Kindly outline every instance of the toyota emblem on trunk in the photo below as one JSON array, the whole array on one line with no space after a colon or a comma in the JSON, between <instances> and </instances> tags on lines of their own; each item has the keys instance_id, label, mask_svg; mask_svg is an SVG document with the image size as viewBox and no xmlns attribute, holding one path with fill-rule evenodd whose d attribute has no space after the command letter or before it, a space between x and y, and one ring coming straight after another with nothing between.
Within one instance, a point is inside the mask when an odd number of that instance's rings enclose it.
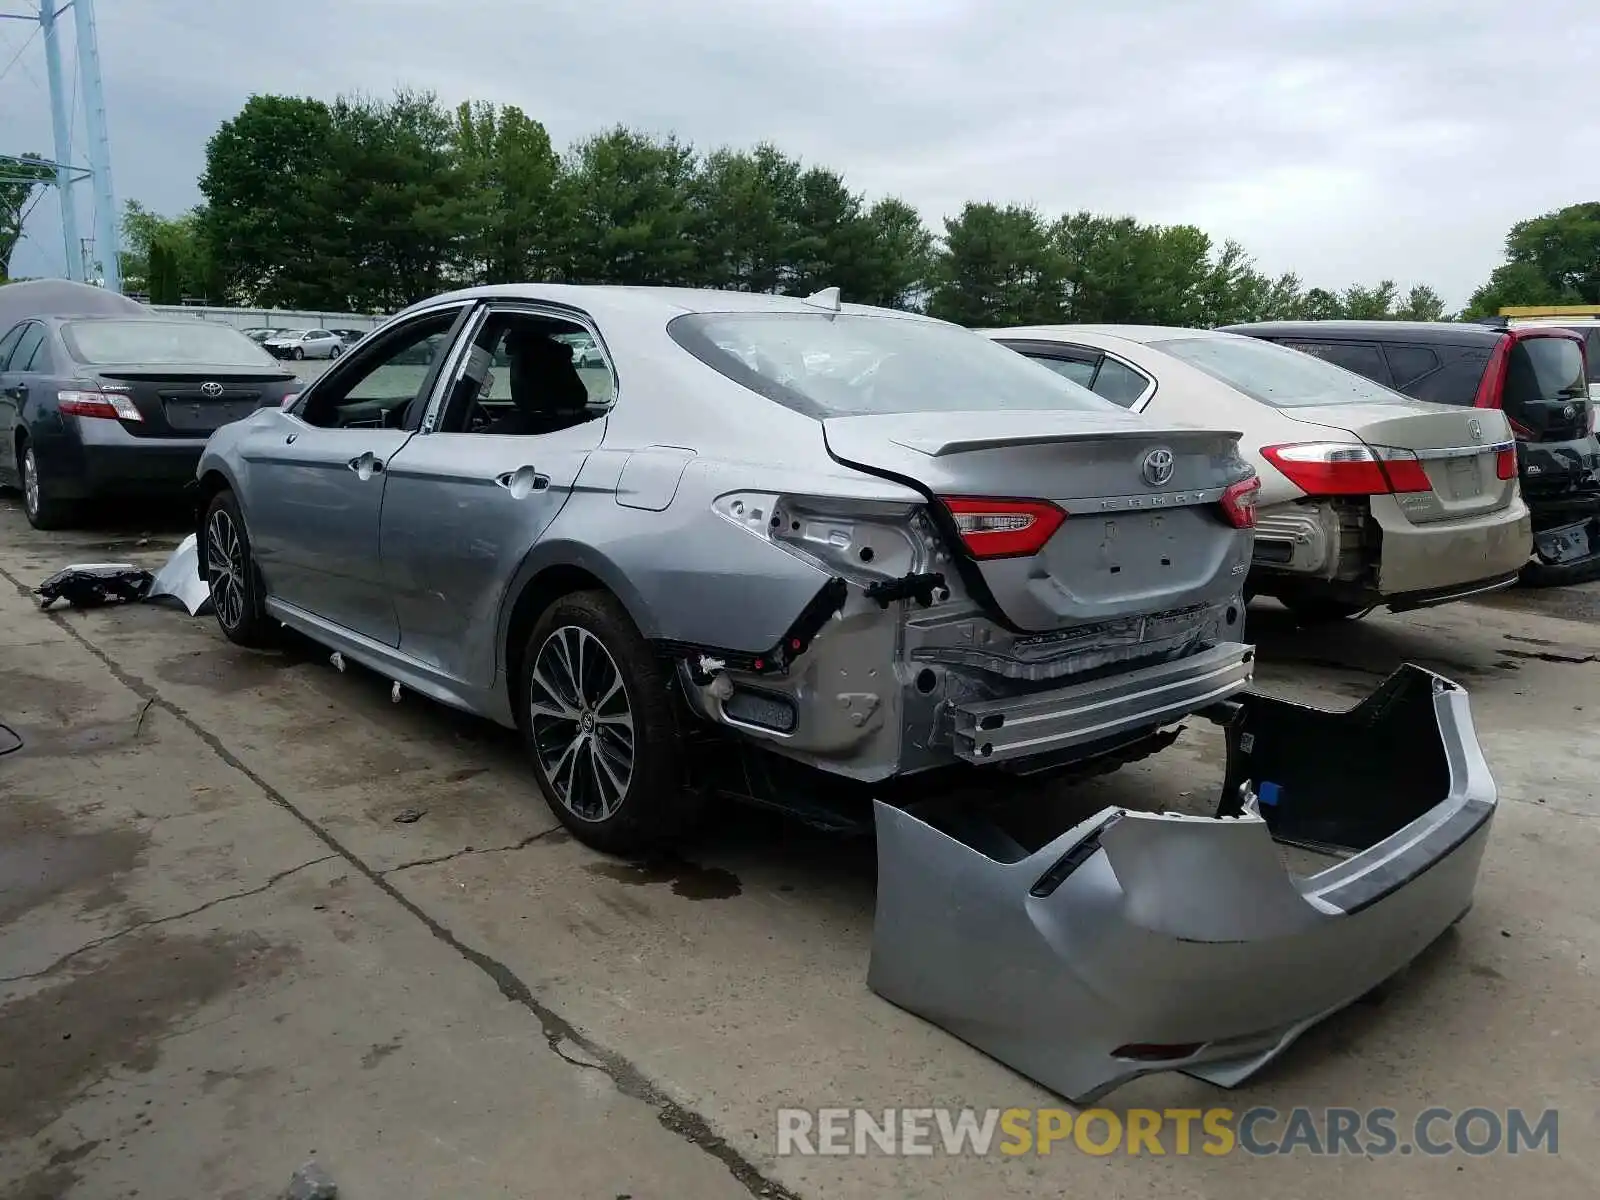
<instances>
[{"instance_id":1,"label":"toyota emblem on trunk","mask_svg":"<svg viewBox=\"0 0 1600 1200\"><path fill-rule=\"evenodd\" d=\"M1470 435L1475 442L1482 440L1482 429L1481 424L1478 419L1469 419L1468 426L1468 430Z\"/></svg>"},{"instance_id":2,"label":"toyota emblem on trunk","mask_svg":"<svg viewBox=\"0 0 1600 1200\"><path fill-rule=\"evenodd\" d=\"M1161 486L1169 482L1173 476L1175 461L1173 451L1164 447L1159 447L1149 451L1143 459L1142 474L1147 483L1153 486Z\"/></svg>"},{"instance_id":3,"label":"toyota emblem on trunk","mask_svg":"<svg viewBox=\"0 0 1600 1200\"><path fill-rule=\"evenodd\" d=\"M217 382L211 381L202 384L200 390L203 395L209 398L215 398L221 396L224 390L223 385Z\"/></svg>"}]
</instances>

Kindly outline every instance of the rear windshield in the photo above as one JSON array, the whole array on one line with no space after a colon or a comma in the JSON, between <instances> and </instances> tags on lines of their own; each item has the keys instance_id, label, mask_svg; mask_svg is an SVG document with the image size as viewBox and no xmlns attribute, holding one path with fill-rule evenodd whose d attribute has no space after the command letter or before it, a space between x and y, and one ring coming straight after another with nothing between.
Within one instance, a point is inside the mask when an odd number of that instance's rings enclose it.
<instances>
[{"instance_id":1,"label":"rear windshield","mask_svg":"<svg viewBox=\"0 0 1600 1200\"><path fill-rule=\"evenodd\" d=\"M1151 347L1179 359L1257 401L1280 408L1363 402L1394 403L1405 399L1400 394L1365 377L1332 364L1316 356L1250 337L1224 336L1160 340L1149 343Z\"/></svg>"},{"instance_id":2,"label":"rear windshield","mask_svg":"<svg viewBox=\"0 0 1600 1200\"><path fill-rule=\"evenodd\" d=\"M1583 355L1579 342L1565 337L1540 336L1517 339L1510 352L1502 403L1510 406L1543 401L1564 401L1582 398L1587 392Z\"/></svg>"},{"instance_id":3,"label":"rear windshield","mask_svg":"<svg viewBox=\"0 0 1600 1200\"><path fill-rule=\"evenodd\" d=\"M1020 354L967 330L927 320L876 316L793 313L712 313L681 316L669 325L670 335L684 348L723 375L787 407L817 417L937 411L1010 410L1072 410L1122 412L1118 407Z\"/></svg>"},{"instance_id":4,"label":"rear windshield","mask_svg":"<svg viewBox=\"0 0 1600 1200\"><path fill-rule=\"evenodd\" d=\"M62 327L63 338L76 361L88 365L111 364L215 365L260 367L276 365L273 359L249 338L232 327L193 321L119 320L71 321Z\"/></svg>"}]
</instances>

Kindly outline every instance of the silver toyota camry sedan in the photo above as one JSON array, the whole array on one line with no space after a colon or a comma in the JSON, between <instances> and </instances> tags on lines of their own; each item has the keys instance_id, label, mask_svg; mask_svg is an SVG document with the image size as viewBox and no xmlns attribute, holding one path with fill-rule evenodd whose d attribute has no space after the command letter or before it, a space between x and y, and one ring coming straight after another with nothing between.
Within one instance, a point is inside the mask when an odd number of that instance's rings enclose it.
<instances>
[{"instance_id":1,"label":"silver toyota camry sedan","mask_svg":"<svg viewBox=\"0 0 1600 1200\"><path fill-rule=\"evenodd\" d=\"M872 784L965 762L1000 771L1033 770L1119 752L1192 711L1243 690L1252 672L1242 625L1256 482L1231 433L1155 425L966 330L919 316L840 304L832 291L809 300L692 291L524 285L443 295L396 317L280 410L264 412L211 441L200 470L206 496L204 547L223 631L250 644L280 621L420 693L522 729L545 796L578 836L608 850L634 849L682 826L706 788L686 787L686 735L703 725L788 760L768 773L780 804L789 764Z\"/></svg>"},{"instance_id":2,"label":"silver toyota camry sedan","mask_svg":"<svg viewBox=\"0 0 1600 1200\"><path fill-rule=\"evenodd\" d=\"M1304 1029L1403 967L1468 908L1496 797L1459 687L1407 666L1350 712L1317 712L1253 692L1241 589L1251 559L1256 479L1231 432L1156 424L971 331L915 315L844 305L832 289L807 299L654 289L527 285L473 289L428 300L389 320L295 398L216 431L199 463L198 559L226 637L253 646L285 625L410 690L520 730L546 801L574 834L602 850L638 852L685 827L708 796L733 793L830 826L875 828L880 867L870 986L1063 1094L1085 1099L1147 1071L1179 1070L1231 1085L1277 1055ZM1216 815L1110 808L1061 830L1010 826L984 807L1021 776L1102 770L1167 746L1193 713L1225 726L1228 767ZM1290 871L1280 844L1325 856L1320 870Z\"/></svg>"}]
</instances>

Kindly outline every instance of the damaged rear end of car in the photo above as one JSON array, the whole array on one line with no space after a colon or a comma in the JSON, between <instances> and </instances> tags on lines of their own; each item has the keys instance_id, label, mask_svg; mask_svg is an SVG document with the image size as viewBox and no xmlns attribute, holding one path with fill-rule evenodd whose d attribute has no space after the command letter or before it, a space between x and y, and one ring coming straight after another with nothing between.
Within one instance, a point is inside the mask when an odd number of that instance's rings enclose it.
<instances>
[{"instance_id":1,"label":"damaged rear end of car","mask_svg":"<svg viewBox=\"0 0 1600 1200\"><path fill-rule=\"evenodd\" d=\"M800 315L780 324L741 316L706 317L689 346L732 375L747 361L761 363L757 383L811 402L830 469L856 471L905 496L904 503L799 493L726 492L713 502L717 515L817 571L817 593L779 643L761 654L706 651L680 656L686 694L700 715L746 734L787 758L866 783L962 764L1030 773L1163 746L1162 728L1245 689L1251 678L1254 650L1243 641L1242 581L1249 567L1256 481L1231 432L1157 426L1120 411L998 346L934 322L855 316L853 330ZM950 342L980 361L940 364Z\"/></svg>"}]
</instances>

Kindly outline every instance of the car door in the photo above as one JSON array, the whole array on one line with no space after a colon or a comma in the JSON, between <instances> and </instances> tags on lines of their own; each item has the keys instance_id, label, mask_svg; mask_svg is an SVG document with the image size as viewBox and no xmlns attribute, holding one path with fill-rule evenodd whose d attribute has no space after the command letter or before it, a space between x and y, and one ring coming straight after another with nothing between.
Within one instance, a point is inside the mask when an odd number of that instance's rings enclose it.
<instances>
[{"instance_id":1,"label":"car door","mask_svg":"<svg viewBox=\"0 0 1600 1200\"><path fill-rule=\"evenodd\" d=\"M395 326L360 352L344 357L303 393L292 408L249 429L240 447L248 475L241 499L253 552L269 597L381 644L395 647L399 639L395 608L384 583L379 555L379 518L388 463L414 433L467 304L432 309Z\"/></svg>"},{"instance_id":2,"label":"car door","mask_svg":"<svg viewBox=\"0 0 1600 1200\"><path fill-rule=\"evenodd\" d=\"M29 322L19 322L0 338L0 478L19 483L15 452L15 428L19 406L14 390L16 385L8 371L8 363Z\"/></svg>"},{"instance_id":3,"label":"car door","mask_svg":"<svg viewBox=\"0 0 1600 1200\"><path fill-rule=\"evenodd\" d=\"M380 538L385 577L399 616L401 652L471 687L491 684L496 666L496 633L501 604L516 570L571 496L580 470L604 436L606 404L614 393L615 377L608 362L576 372L593 403L563 426L532 433L496 433L489 421L512 404L511 365L503 347L518 330L565 341L562 335L584 331L583 318L527 305L502 305L485 311L449 366L449 384L436 390L436 409L420 434L395 455L386 474Z\"/></svg>"}]
</instances>

